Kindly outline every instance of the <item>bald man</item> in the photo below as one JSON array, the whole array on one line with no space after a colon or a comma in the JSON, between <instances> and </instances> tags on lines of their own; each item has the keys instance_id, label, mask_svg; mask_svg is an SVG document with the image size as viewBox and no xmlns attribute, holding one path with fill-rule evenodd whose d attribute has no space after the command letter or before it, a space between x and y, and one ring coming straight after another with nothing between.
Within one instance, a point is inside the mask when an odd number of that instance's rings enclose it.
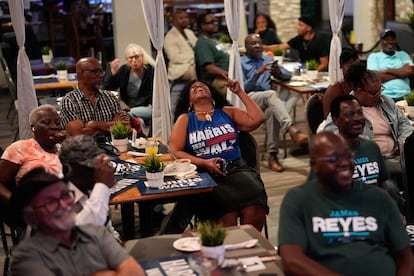
<instances>
[{"instance_id":1,"label":"bald man","mask_svg":"<svg viewBox=\"0 0 414 276\"><path fill-rule=\"evenodd\" d=\"M63 97L61 105L61 111L60 115L63 126L70 135L82 134L104 136L109 134L109 129L116 121L120 121L125 124L129 124L129 115L125 112L121 111L119 101L115 98L110 91L102 90L101 87L105 72L102 68L102 65L95 58L87 57L79 60L76 65L76 70L78 81L78 86L72 91L68 93Z\"/></svg>"},{"instance_id":2,"label":"bald man","mask_svg":"<svg viewBox=\"0 0 414 276\"><path fill-rule=\"evenodd\" d=\"M288 275L413 275L413 257L409 244L409 239L401 219L396 205L382 189L359 182L353 182L352 177L354 170L354 157L346 141L343 137L331 132L321 132L314 136L310 144L310 166L317 176L301 186L291 189L285 197L281 205L279 227L279 252L281 256L284 271Z\"/></svg>"}]
</instances>

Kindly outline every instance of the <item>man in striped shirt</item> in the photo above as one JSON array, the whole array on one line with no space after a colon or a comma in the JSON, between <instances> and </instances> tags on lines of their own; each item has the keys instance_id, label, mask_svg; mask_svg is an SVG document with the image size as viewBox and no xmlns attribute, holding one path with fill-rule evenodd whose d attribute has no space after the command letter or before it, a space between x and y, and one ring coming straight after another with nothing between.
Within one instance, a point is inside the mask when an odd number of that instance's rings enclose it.
<instances>
[{"instance_id":1,"label":"man in striped shirt","mask_svg":"<svg viewBox=\"0 0 414 276\"><path fill-rule=\"evenodd\" d=\"M76 70L78 81L78 85L75 89L64 96L62 100L60 113L62 125L70 135L82 134L104 136L109 133L109 129L116 121L120 121L125 124L129 124L130 120L129 116L126 112L121 111L119 101L115 98L110 91L102 90L101 87L105 72L102 68L102 65L95 58L87 57L79 60L76 66Z\"/></svg>"}]
</instances>

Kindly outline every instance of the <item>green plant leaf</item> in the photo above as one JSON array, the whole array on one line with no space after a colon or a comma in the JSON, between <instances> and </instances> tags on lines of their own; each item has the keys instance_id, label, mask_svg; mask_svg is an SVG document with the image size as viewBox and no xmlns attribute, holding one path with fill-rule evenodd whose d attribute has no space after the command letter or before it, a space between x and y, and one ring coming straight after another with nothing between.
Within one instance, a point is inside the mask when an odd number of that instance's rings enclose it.
<instances>
[{"instance_id":1,"label":"green plant leaf","mask_svg":"<svg viewBox=\"0 0 414 276\"><path fill-rule=\"evenodd\" d=\"M156 156L156 154L150 154L149 156L144 159L144 167L145 167L147 172L154 173L163 171L164 167L164 165L160 157Z\"/></svg>"},{"instance_id":2,"label":"green plant leaf","mask_svg":"<svg viewBox=\"0 0 414 276\"><path fill-rule=\"evenodd\" d=\"M310 60L306 62L306 66L308 70L317 70L318 66L319 66L319 62L318 61L314 59L310 59Z\"/></svg>"},{"instance_id":3,"label":"green plant leaf","mask_svg":"<svg viewBox=\"0 0 414 276\"><path fill-rule=\"evenodd\" d=\"M130 127L126 125L125 125L119 121L116 121L113 126L110 127L110 131L115 139L122 139L127 138L130 132Z\"/></svg>"},{"instance_id":4,"label":"green plant leaf","mask_svg":"<svg viewBox=\"0 0 414 276\"><path fill-rule=\"evenodd\" d=\"M200 222L197 226L196 231L200 234L200 238L203 246L215 246L222 245L227 234L227 232L225 228L220 224L218 224L214 222L208 221L203 221L205 222Z\"/></svg>"}]
</instances>

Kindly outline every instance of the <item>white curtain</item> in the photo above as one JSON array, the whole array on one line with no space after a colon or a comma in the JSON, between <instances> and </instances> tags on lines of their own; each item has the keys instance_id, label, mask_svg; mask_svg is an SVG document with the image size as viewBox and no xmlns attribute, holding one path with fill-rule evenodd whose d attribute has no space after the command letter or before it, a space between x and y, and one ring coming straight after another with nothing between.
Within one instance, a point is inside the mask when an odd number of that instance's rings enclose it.
<instances>
[{"instance_id":1,"label":"white curtain","mask_svg":"<svg viewBox=\"0 0 414 276\"><path fill-rule=\"evenodd\" d=\"M28 119L31 111L38 106L36 95L34 88L33 80L30 62L24 48L25 40L25 24L23 0L14 0L9 2L8 0L13 27L16 35L16 40L19 47L17 61L17 88L18 110L19 132L19 139L28 139L32 136Z\"/></svg>"},{"instance_id":2,"label":"white curtain","mask_svg":"<svg viewBox=\"0 0 414 276\"><path fill-rule=\"evenodd\" d=\"M146 25L152 42L157 52L153 84L153 100L152 104L153 108L152 119L152 134L154 137L158 136L166 142L168 142L170 137L171 129L170 102L170 90L163 53L164 33L164 15L163 0L141 0L141 4L143 9Z\"/></svg>"},{"instance_id":3,"label":"white curtain","mask_svg":"<svg viewBox=\"0 0 414 276\"><path fill-rule=\"evenodd\" d=\"M339 37L339 33L341 30L344 14L344 4L345 0L329 0L329 12L332 34L333 34L330 47L329 66L329 79L330 83L334 83L343 79L343 75L340 68L339 59L341 52L342 47L341 42Z\"/></svg>"},{"instance_id":4,"label":"white curtain","mask_svg":"<svg viewBox=\"0 0 414 276\"><path fill-rule=\"evenodd\" d=\"M230 59L228 73L230 79L237 79L240 83L241 87L244 87L243 80L243 76L241 66L241 62L239 53L238 42L240 30L240 18L241 6L243 6L243 1L239 0L224 0L225 7L225 14L226 22L230 36L233 42L230 52ZM233 94L230 90L227 93L227 100L235 106L244 108L244 106L237 95ZM242 10L244 11L244 7Z\"/></svg>"}]
</instances>

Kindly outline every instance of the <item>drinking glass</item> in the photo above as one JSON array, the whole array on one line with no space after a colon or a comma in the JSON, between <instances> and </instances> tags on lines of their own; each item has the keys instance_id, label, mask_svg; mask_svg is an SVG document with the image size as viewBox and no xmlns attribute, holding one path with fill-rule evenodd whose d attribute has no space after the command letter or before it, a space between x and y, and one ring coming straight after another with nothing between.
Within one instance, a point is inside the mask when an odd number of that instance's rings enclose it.
<instances>
[{"instance_id":1,"label":"drinking glass","mask_svg":"<svg viewBox=\"0 0 414 276\"><path fill-rule=\"evenodd\" d=\"M204 256L202 253L198 252L199 253L194 253L189 256L188 261L189 265L198 275L205 276L210 276L213 271L218 267L218 264L217 259Z\"/></svg>"},{"instance_id":2,"label":"drinking glass","mask_svg":"<svg viewBox=\"0 0 414 276\"><path fill-rule=\"evenodd\" d=\"M150 140L146 142L145 147L145 153L147 153L149 155L156 155L158 152L158 144L156 140Z\"/></svg>"}]
</instances>

